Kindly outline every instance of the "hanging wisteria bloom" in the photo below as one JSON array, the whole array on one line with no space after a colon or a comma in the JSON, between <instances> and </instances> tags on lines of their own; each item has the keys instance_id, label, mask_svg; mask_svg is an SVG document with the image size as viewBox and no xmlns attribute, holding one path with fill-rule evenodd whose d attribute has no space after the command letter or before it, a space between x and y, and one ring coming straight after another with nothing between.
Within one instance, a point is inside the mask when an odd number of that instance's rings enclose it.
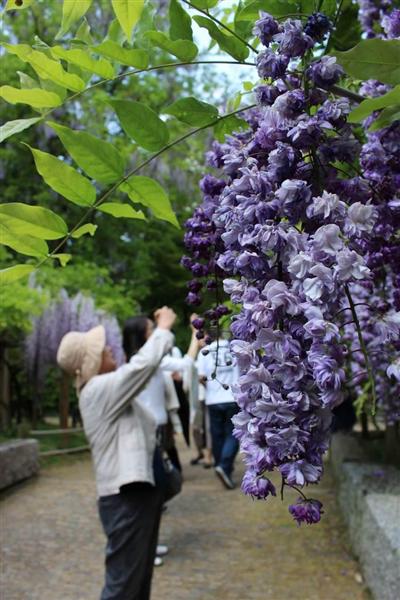
<instances>
[{"instance_id":1,"label":"hanging wisteria bloom","mask_svg":"<svg viewBox=\"0 0 400 600\"><path fill-rule=\"evenodd\" d=\"M107 345L111 347L115 359L118 365L124 364L125 359L122 344L122 334L118 323L115 317L97 309L93 299L80 293L70 299L66 290L61 290L58 298L51 303L38 318L33 319L32 330L25 340L25 346L26 368L39 393L43 388L48 367L57 365L56 356L61 339L67 332L72 330L84 332L101 323L105 328Z\"/></svg>"},{"instance_id":2,"label":"hanging wisteria bloom","mask_svg":"<svg viewBox=\"0 0 400 600\"><path fill-rule=\"evenodd\" d=\"M316 13L303 22L291 18L281 23L263 11L253 30L264 46L257 55L256 66L261 82L254 92L259 106L248 114L249 130L228 136L223 144L215 142L207 155L208 165L219 170L218 176L206 174L200 184L204 200L186 224L185 242L190 254L181 260L195 278L189 282L188 303L199 304L210 289L219 304L195 322L201 338L209 325L216 325L221 314L222 290L238 308L230 326L233 338L231 348L241 375L233 390L240 411L233 419L246 467L241 490L255 498L264 499L277 493L267 474L274 470L281 474L281 496L289 486L302 494L297 503L288 508L297 523L318 523L322 513L322 504L299 490L320 481L323 470L323 456L328 448L333 409L354 391L367 397L367 408L374 414L377 400L389 423L400 420L399 354L400 346L400 270L400 247L397 233L400 226L400 122L360 138L346 119L351 110L349 99L338 96L336 87L345 73L334 57L311 53L332 31L332 22L324 15ZM390 1L385 3L361 2L360 18L371 38L377 20L383 37L395 37L398 25L398 11L390 12ZM376 97L391 89L377 82L366 82L360 92Z\"/></svg>"}]
</instances>

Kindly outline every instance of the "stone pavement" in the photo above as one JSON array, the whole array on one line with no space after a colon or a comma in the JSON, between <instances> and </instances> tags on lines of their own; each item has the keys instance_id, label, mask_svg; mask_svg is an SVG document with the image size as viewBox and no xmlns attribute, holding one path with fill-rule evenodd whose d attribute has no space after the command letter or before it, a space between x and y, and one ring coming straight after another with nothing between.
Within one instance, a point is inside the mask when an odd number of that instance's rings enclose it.
<instances>
[{"instance_id":1,"label":"stone pavement","mask_svg":"<svg viewBox=\"0 0 400 600\"><path fill-rule=\"evenodd\" d=\"M357 564L349 552L342 522L336 505L334 483L328 468L322 484L314 490L314 496L324 502L326 514L320 525L296 527L287 511L288 500L295 497L288 495L283 505L279 498L256 502L242 495L239 490L225 491L211 470L185 465L185 482L182 494L172 501L163 519L161 539L172 547L163 567L156 569L153 586L152 600L366 600L370 597L363 587ZM104 539L97 516L94 486L90 461L87 455L60 466L53 466L43 469L39 477L1 495L1 567L0 600L98 600L103 578L103 557ZM182 451L183 462L187 464L190 457L188 451ZM243 471L238 459L237 477Z\"/></svg>"}]
</instances>

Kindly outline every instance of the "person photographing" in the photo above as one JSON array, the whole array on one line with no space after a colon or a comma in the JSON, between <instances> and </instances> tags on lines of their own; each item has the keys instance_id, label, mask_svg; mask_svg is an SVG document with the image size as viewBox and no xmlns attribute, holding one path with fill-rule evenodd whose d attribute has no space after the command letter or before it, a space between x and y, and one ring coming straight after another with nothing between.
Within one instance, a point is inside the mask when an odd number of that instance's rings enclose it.
<instances>
[{"instance_id":1,"label":"person photographing","mask_svg":"<svg viewBox=\"0 0 400 600\"><path fill-rule=\"evenodd\" d=\"M172 348L174 339L171 330L176 318L174 311L165 306L155 312L156 328L142 347L128 362L117 369L111 350L106 346L105 329L100 325L85 333L71 331L63 337L58 350L57 361L62 369L74 377L85 432L91 446L96 482L100 520L107 538L105 568L105 581L100 600L148 600L150 596L152 574L158 534L160 507L163 499L162 474L162 462L156 447L156 424L152 413L134 400L157 369L162 359Z\"/></svg>"}]
</instances>

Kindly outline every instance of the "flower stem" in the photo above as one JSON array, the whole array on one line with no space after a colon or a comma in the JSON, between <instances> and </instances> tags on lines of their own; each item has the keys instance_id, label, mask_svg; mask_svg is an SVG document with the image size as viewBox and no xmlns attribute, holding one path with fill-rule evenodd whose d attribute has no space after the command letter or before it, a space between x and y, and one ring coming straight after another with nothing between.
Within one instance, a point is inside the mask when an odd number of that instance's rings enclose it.
<instances>
[{"instance_id":1,"label":"flower stem","mask_svg":"<svg viewBox=\"0 0 400 600\"><path fill-rule=\"evenodd\" d=\"M359 341L361 350L364 356L365 364L366 369L371 388L372 399L371 414L374 416L376 412L376 392L374 379L372 369L364 339L362 335L361 326L358 317L355 305L348 286L345 284L345 293L349 303L350 309L351 310Z\"/></svg>"}]
</instances>

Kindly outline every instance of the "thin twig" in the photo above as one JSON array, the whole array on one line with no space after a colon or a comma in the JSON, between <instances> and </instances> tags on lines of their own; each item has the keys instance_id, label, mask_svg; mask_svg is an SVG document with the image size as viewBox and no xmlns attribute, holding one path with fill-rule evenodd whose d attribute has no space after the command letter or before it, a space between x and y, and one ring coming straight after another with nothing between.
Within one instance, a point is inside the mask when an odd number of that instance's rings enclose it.
<instances>
[{"instance_id":1,"label":"thin twig","mask_svg":"<svg viewBox=\"0 0 400 600\"><path fill-rule=\"evenodd\" d=\"M183 3L200 12L217 24L222 28L229 32L232 36L236 37L239 41L245 45L250 49L257 54L258 50L250 44L243 38L233 30L224 24L224 23L208 12L194 5L188 0L182 0Z\"/></svg>"},{"instance_id":2,"label":"thin twig","mask_svg":"<svg viewBox=\"0 0 400 600\"><path fill-rule=\"evenodd\" d=\"M332 85L334 86L330 86L329 91L333 92L335 94L340 96L345 97L355 102L359 103L363 102L366 98L350 90L340 87L342 86Z\"/></svg>"},{"instance_id":3,"label":"thin twig","mask_svg":"<svg viewBox=\"0 0 400 600\"><path fill-rule=\"evenodd\" d=\"M187 133L166 145L157 152L130 171L122 178L120 179L107 190L84 214L75 226L68 233L50 254L44 258L37 264L36 269L40 268L45 262L60 250L65 243L71 238L73 234L85 221L90 214L95 210L121 185L140 170L156 159L158 157L165 152L176 145L201 131L210 127L229 117L246 111L256 106L256 104L252 104L222 116L205 125L199 127Z\"/></svg>"}]
</instances>

